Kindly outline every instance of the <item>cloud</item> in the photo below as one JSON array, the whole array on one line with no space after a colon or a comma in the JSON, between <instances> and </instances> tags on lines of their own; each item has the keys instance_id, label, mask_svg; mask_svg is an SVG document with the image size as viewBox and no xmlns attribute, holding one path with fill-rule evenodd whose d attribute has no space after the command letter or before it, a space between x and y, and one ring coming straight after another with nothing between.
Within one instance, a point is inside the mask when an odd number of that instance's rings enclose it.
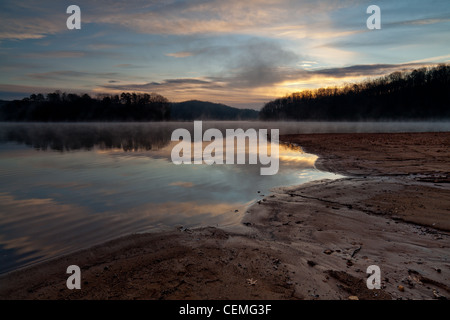
<instances>
[{"instance_id":1,"label":"cloud","mask_svg":"<svg viewBox=\"0 0 450 320\"><path fill-rule=\"evenodd\" d=\"M422 63L406 63L404 64L379 64L359 65L347 66L349 67L331 68L325 69L312 71L308 71L308 75L330 76L335 78L354 77L364 76L365 77L372 76L376 76L383 75L397 71L407 70L411 70L415 68L419 68L425 65Z\"/></svg>"},{"instance_id":2,"label":"cloud","mask_svg":"<svg viewBox=\"0 0 450 320\"><path fill-rule=\"evenodd\" d=\"M281 0L254 0L250 1L232 0L214 0L212 1L169 1L163 4L151 4L140 10L133 10L133 4L121 11L112 12L96 17L97 23L118 25L146 34L184 35L201 34L244 34L274 36L293 36L298 37L299 33L306 37L321 37L324 25L324 20L331 11L355 4L352 0L338 1L319 1L305 0L301 1ZM316 25L319 20L321 28L314 30L308 27ZM328 31L333 31L330 24ZM321 19L313 19L314 15Z\"/></svg>"},{"instance_id":3,"label":"cloud","mask_svg":"<svg viewBox=\"0 0 450 320\"><path fill-rule=\"evenodd\" d=\"M16 32L5 30L1 31L0 32L0 39L4 39L21 40L37 39L41 39L45 37L45 34L40 34L29 32L23 32L25 31L20 32Z\"/></svg>"},{"instance_id":4,"label":"cloud","mask_svg":"<svg viewBox=\"0 0 450 320\"><path fill-rule=\"evenodd\" d=\"M217 84L210 80L197 79L191 78L184 78L180 79L169 79L158 82L151 82L140 84L131 84L109 85L105 85L101 87L108 89L112 89L116 91L128 91L149 92L171 90L177 90L200 89L208 89L214 88L218 86Z\"/></svg>"},{"instance_id":5,"label":"cloud","mask_svg":"<svg viewBox=\"0 0 450 320\"><path fill-rule=\"evenodd\" d=\"M95 73L75 71L66 70L64 71L58 71L39 73L34 73L26 75L30 78L41 80L57 80L75 78L84 78L88 77L99 78L109 78L114 77L118 75L118 73L111 72L105 73Z\"/></svg>"},{"instance_id":6,"label":"cloud","mask_svg":"<svg viewBox=\"0 0 450 320\"><path fill-rule=\"evenodd\" d=\"M52 88L36 86L23 85L7 84L1 84L0 82L0 91L7 93L22 93L28 95L32 93L37 93L37 92L41 93L46 92L52 92L55 90Z\"/></svg>"},{"instance_id":7,"label":"cloud","mask_svg":"<svg viewBox=\"0 0 450 320\"><path fill-rule=\"evenodd\" d=\"M116 64L118 65L114 65L113 67L118 68L126 68L137 67L131 64Z\"/></svg>"},{"instance_id":8,"label":"cloud","mask_svg":"<svg viewBox=\"0 0 450 320\"><path fill-rule=\"evenodd\" d=\"M110 51L101 51L93 50L95 51L69 50L48 50L46 51L33 51L26 53L18 53L17 56L18 58L31 59L77 59L81 58L85 59L90 58L99 58L103 59L108 58L124 58L121 54Z\"/></svg>"},{"instance_id":9,"label":"cloud","mask_svg":"<svg viewBox=\"0 0 450 320\"><path fill-rule=\"evenodd\" d=\"M186 51L176 53L177 57L188 56L193 56L192 63L197 62L201 65L205 66L210 65L220 66L219 71L211 71L205 78L210 81L232 88L251 88L275 84L283 78L286 71L286 69L295 68L296 64L304 58L293 51L283 48L281 41L253 37L236 40L232 43L228 44L210 44L205 46L199 45Z\"/></svg>"},{"instance_id":10,"label":"cloud","mask_svg":"<svg viewBox=\"0 0 450 320\"><path fill-rule=\"evenodd\" d=\"M29 59L40 59L45 58L43 59L68 58L68 59L75 58L80 58L86 56L86 52L82 51L45 51L43 52L35 52L22 54L21 57Z\"/></svg>"},{"instance_id":11,"label":"cloud","mask_svg":"<svg viewBox=\"0 0 450 320\"><path fill-rule=\"evenodd\" d=\"M99 24L121 26L144 34L169 34L178 35L201 34L236 33L258 34L266 33L274 27L273 32L279 32L275 29L288 25L306 25L312 21L307 17L314 13L318 14L350 4L350 0L335 2L305 0L301 1L281 0L261 0L243 1L239 0L181 1L135 1L124 3L107 0L102 0L94 2L80 0L77 4L82 8L82 24ZM55 6L53 1L40 1L39 6L19 1L5 1L1 5L7 8L6 13L0 15L1 26L0 39L38 39L66 31L65 21L68 16L62 6Z\"/></svg>"},{"instance_id":12,"label":"cloud","mask_svg":"<svg viewBox=\"0 0 450 320\"><path fill-rule=\"evenodd\" d=\"M122 44L118 45L120 44L102 43L91 43L93 44L89 44L87 47L92 50L100 50L117 48L125 46L125 45Z\"/></svg>"},{"instance_id":13,"label":"cloud","mask_svg":"<svg viewBox=\"0 0 450 320\"><path fill-rule=\"evenodd\" d=\"M178 85L185 84L200 84L198 85L210 84L211 82L206 80L196 79L170 79L163 81L167 84L174 84Z\"/></svg>"},{"instance_id":14,"label":"cloud","mask_svg":"<svg viewBox=\"0 0 450 320\"><path fill-rule=\"evenodd\" d=\"M178 58L183 58L188 57L193 55L193 53L192 52L182 51L184 52L168 53L167 52L166 56Z\"/></svg>"},{"instance_id":15,"label":"cloud","mask_svg":"<svg viewBox=\"0 0 450 320\"><path fill-rule=\"evenodd\" d=\"M272 85L282 80L286 71L293 68L297 62L302 60L302 57L291 51L284 49L278 44L272 41L256 39L253 39L239 48L239 53L236 58L232 59L227 67L227 74L223 78L218 80L227 82L229 86L248 88Z\"/></svg>"},{"instance_id":16,"label":"cloud","mask_svg":"<svg viewBox=\"0 0 450 320\"><path fill-rule=\"evenodd\" d=\"M397 26L411 26L411 25L415 26L419 26L435 24L441 23L450 22L450 17L446 16L447 17L440 17L424 18L408 20L393 22L384 24L384 27Z\"/></svg>"},{"instance_id":17,"label":"cloud","mask_svg":"<svg viewBox=\"0 0 450 320\"><path fill-rule=\"evenodd\" d=\"M45 1L32 4L19 1L13 1L3 0L1 4L0 17L0 39L22 40L37 39L41 39L49 35L59 33L67 29L65 23L65 11L58 13L55 9L55 5ZM64 19L60 24L61 17Z\"/></svg>"},{"instance_id":18,"label":"cloud","mask_svg":"<svg viewBox=\"0 0 450 320\"><path fill-rule=\"evenodd\" d=\"M333 15L346 9L350 12L358 11L360 6L365 6L366 1L347 0L337 1L315 0L254 0L244 1L240 0L178 1L146 1L136 0L125 3L110 0L88 1L79 0L77 4L82 8L82 24L93 24L107 26L120 27L140 33L165 35L242 34L295 39L332 39L338 37L347 37L368 30L364 28L345 29L345 16ZM53 1L48 0L40 1L39 6L21 1L5 1L1 5L9 9L0 14L0 39L40 39L49 35L66 32L65 20L68 16L62 6L55 6ZM389 25L423 25L440 23L449 21L448 15L399 21L394 21ZM89 44L94 49L107 49L117 46L110 43ZM360 18L364 20L365 14L363 10ZM170 53L177 57L178 52Z\"/></svg>"},{"instance_id":19,"label":"cloud","mask_svg":"<svg viewBox=\"0 0 450 320\"><path fill-rule=\"evenodd\" d=\"M195 185L191 182L187 182L179 181L178 182L174 182L169 184L171 186L178 186L186 188L190 188L194 186Z\"/></svg>"},{"instance_id":20,"label":"cloud","mask_svg":"<svg viewBox=\"0 0 450 320\"><path fill-rule=\"evenodd\" d=\"M55 34L65 30L56 23L50 19L38 18L34 18L24 19L18 16L14 17L9 17L1 13L0 18L0 39L24 40L33 39L41 39L45 37L50 34Z\"/></svg>"},{"instance_id":21,"label":"cloud","mask_svg":"<svg viewBox=\"0 0 450 320\"><path fill-rule=\"evenodd\" d=\"M198 49L190 53L196 56L196 58L202 61L218 60L222 61L224 72L216 72L215 74L201 78L190 78L168 79L157 82L149 82L141 84L124 84L113 86L103 86L106 88L118 90L132 91L179 90L191 90L206 89L210 90L243 89L271 86L284 80L286 76L299 68L294 66L303 58L293 52L282 48L277 42L269 40L264 40L255 38L246 41L245 43L239 43L229 46L212 46Z\"/></svg>"},{"instance_id":22,"label":"cloud","mask_svg":"<svg viewBox=\"0 0 450 320\"><path fill-rule=\"evenodd\" d=\"M411 61L410 63L424 63L428 62L432 63L437 61L441 61L446 62L444 63L450 62L450 54L448 54L446 55L434 57L430 57L428 58Z\"/></svg>"}]
</instances>

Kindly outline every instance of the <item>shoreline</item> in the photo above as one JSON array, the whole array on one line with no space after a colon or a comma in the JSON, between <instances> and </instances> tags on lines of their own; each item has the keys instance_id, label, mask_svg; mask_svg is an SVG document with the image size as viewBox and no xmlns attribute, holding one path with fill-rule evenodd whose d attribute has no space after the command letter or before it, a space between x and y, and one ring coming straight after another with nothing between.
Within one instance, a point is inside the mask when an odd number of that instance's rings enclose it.
<instances>
[{"instance_id":1,"label":"shoreline","mask_svg":"<svg viewBox=\"0 0 450 320\"><path fill-rule=\"evenodd\" d=\"M305 151L320 156L315 165L318 169L345 175L343 179L315 181L298 186L276 188L273 193L251 206L243 219L241 229L206 227L190 230L130 235L80 251L0 275L0 299L277 299L347 299L351 295L361 299L438 299L450 297L450 176L448 165L450 132L439 133L339 134L306 134L280 136L281 141L298 145ZM80 265L82 277L82 289L71 291L66 288L66 267L73 264ZM366 286L366 267L374 264L381 267L382 290L369 290Z\"/></svg>"}]
</instances>

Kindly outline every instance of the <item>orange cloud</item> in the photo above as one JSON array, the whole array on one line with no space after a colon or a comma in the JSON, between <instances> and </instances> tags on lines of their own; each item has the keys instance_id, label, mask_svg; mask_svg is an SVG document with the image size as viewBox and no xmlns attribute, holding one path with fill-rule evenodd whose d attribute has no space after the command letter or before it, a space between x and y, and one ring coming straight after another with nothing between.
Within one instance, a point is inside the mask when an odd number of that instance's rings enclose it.
<instances>
[{"instance_id":1,"label":"orange cloud","mask_svg":"<svg viewBox=\"0 0 450 320\"><path fill-rule=\"evenodd\" d=\"M188 57L193 55L193 53L191 52L183 51L185 52L168 53L167 52L166 56L178 58L183 58Z\"/></svg>"}]
</instances>

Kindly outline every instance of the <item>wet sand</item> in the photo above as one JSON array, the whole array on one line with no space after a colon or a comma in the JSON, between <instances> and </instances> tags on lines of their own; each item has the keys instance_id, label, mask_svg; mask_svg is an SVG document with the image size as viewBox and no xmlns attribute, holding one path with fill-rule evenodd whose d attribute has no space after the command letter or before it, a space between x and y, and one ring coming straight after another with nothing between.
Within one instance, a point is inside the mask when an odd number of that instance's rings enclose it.
<instances>
[{"instance_id":1,"label":"wet sand","mask_svg":"<svg viewBox=\"0 0 450 320\"><path fill-rule=\"evenodd\" d=\"M319 169L346 175L343 179L311 182L300 186L280 188L248 209L242 227L232 228L209 227L190 230L182 229L162 233L132 235L85 250L0 276L0 299L348 299L351 295L362 299L442 299L450 297L450 139L450 133L415 133L411 134L316 134L281 136L282 141L301 146L306 152L320 155L316 165ZM68 290L66 286L66 267L73 264L80 265L82 274L81 290ZM369 291L366 286L366 268L371 265L378 265L381 270L382 289Z\"/></svg>"}]
</instances>

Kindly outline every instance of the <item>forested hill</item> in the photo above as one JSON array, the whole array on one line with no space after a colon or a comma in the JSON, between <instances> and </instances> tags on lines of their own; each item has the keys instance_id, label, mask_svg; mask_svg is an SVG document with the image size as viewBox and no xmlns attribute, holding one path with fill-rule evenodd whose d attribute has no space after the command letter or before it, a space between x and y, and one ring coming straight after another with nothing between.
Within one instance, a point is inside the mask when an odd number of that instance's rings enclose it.
<instances>
[{"instance_id":1,"label":"forested hill","mask_svg":"<svg viewBox=\"0 0 450 320\"><path fill-rule=\"evenodd\" d=\"M254 110L233 108L225 105L199 101L189 101L178 103L171 103L163 96L156 94L123 93L119 95L104 95L93 99L87 94L81 95L69 93L54 92L47 94L33 94L29 97L21 100L9 101L0 101L0 121L72 122L83 121L114 121L118 122L125 121L169 121L174 120L178 121L207 120L257 120L259 112Z\"/></svg>"},{"instance_id":2,"label":"forested hill","mask_svg":"<svg viewBox=\"0 0 450 320\"><path fill-rule=\"evenodd\" d=\"M323 88L314 90L307 90L268 102L260 112L260 119L265 120L326 120L330 121L351 120L432 120L450 119L450 65L440 65L432 68L423 68L409 72L396 72L384 77L342 87Z\"/></svg>"},{"instance_id":3,"label":"forested hill","mask_svg":"<svg viewBox=\"0 0 450 320\"><path fill-rule=\"evenodd\" d=\"M12 101L0 107L0 121L37 121L48 122L57 121L61 122L68 121L72 122L83 121L161 121L170 119L170 102L164 97L157 94L147 94L123 93L120 95L104 96L96 98L92 98L87 94L80 95L71 93L65 93L57 92L46 94L33 94L28 98Z\"/></svg>"},{"instance_id":4,"label":"forested hill","mask_svg":"<svg viewBox=\"0 0 450 320\"><path fill-rule=\"evenodd\" d=\"M177 103L172 103L171 110L171 119L174 120L253 120L258 119L259 112L251 109L241 109L235 108L221 104L214 103L194 100L188 101Z\"/></svg>"}]
</instances>

